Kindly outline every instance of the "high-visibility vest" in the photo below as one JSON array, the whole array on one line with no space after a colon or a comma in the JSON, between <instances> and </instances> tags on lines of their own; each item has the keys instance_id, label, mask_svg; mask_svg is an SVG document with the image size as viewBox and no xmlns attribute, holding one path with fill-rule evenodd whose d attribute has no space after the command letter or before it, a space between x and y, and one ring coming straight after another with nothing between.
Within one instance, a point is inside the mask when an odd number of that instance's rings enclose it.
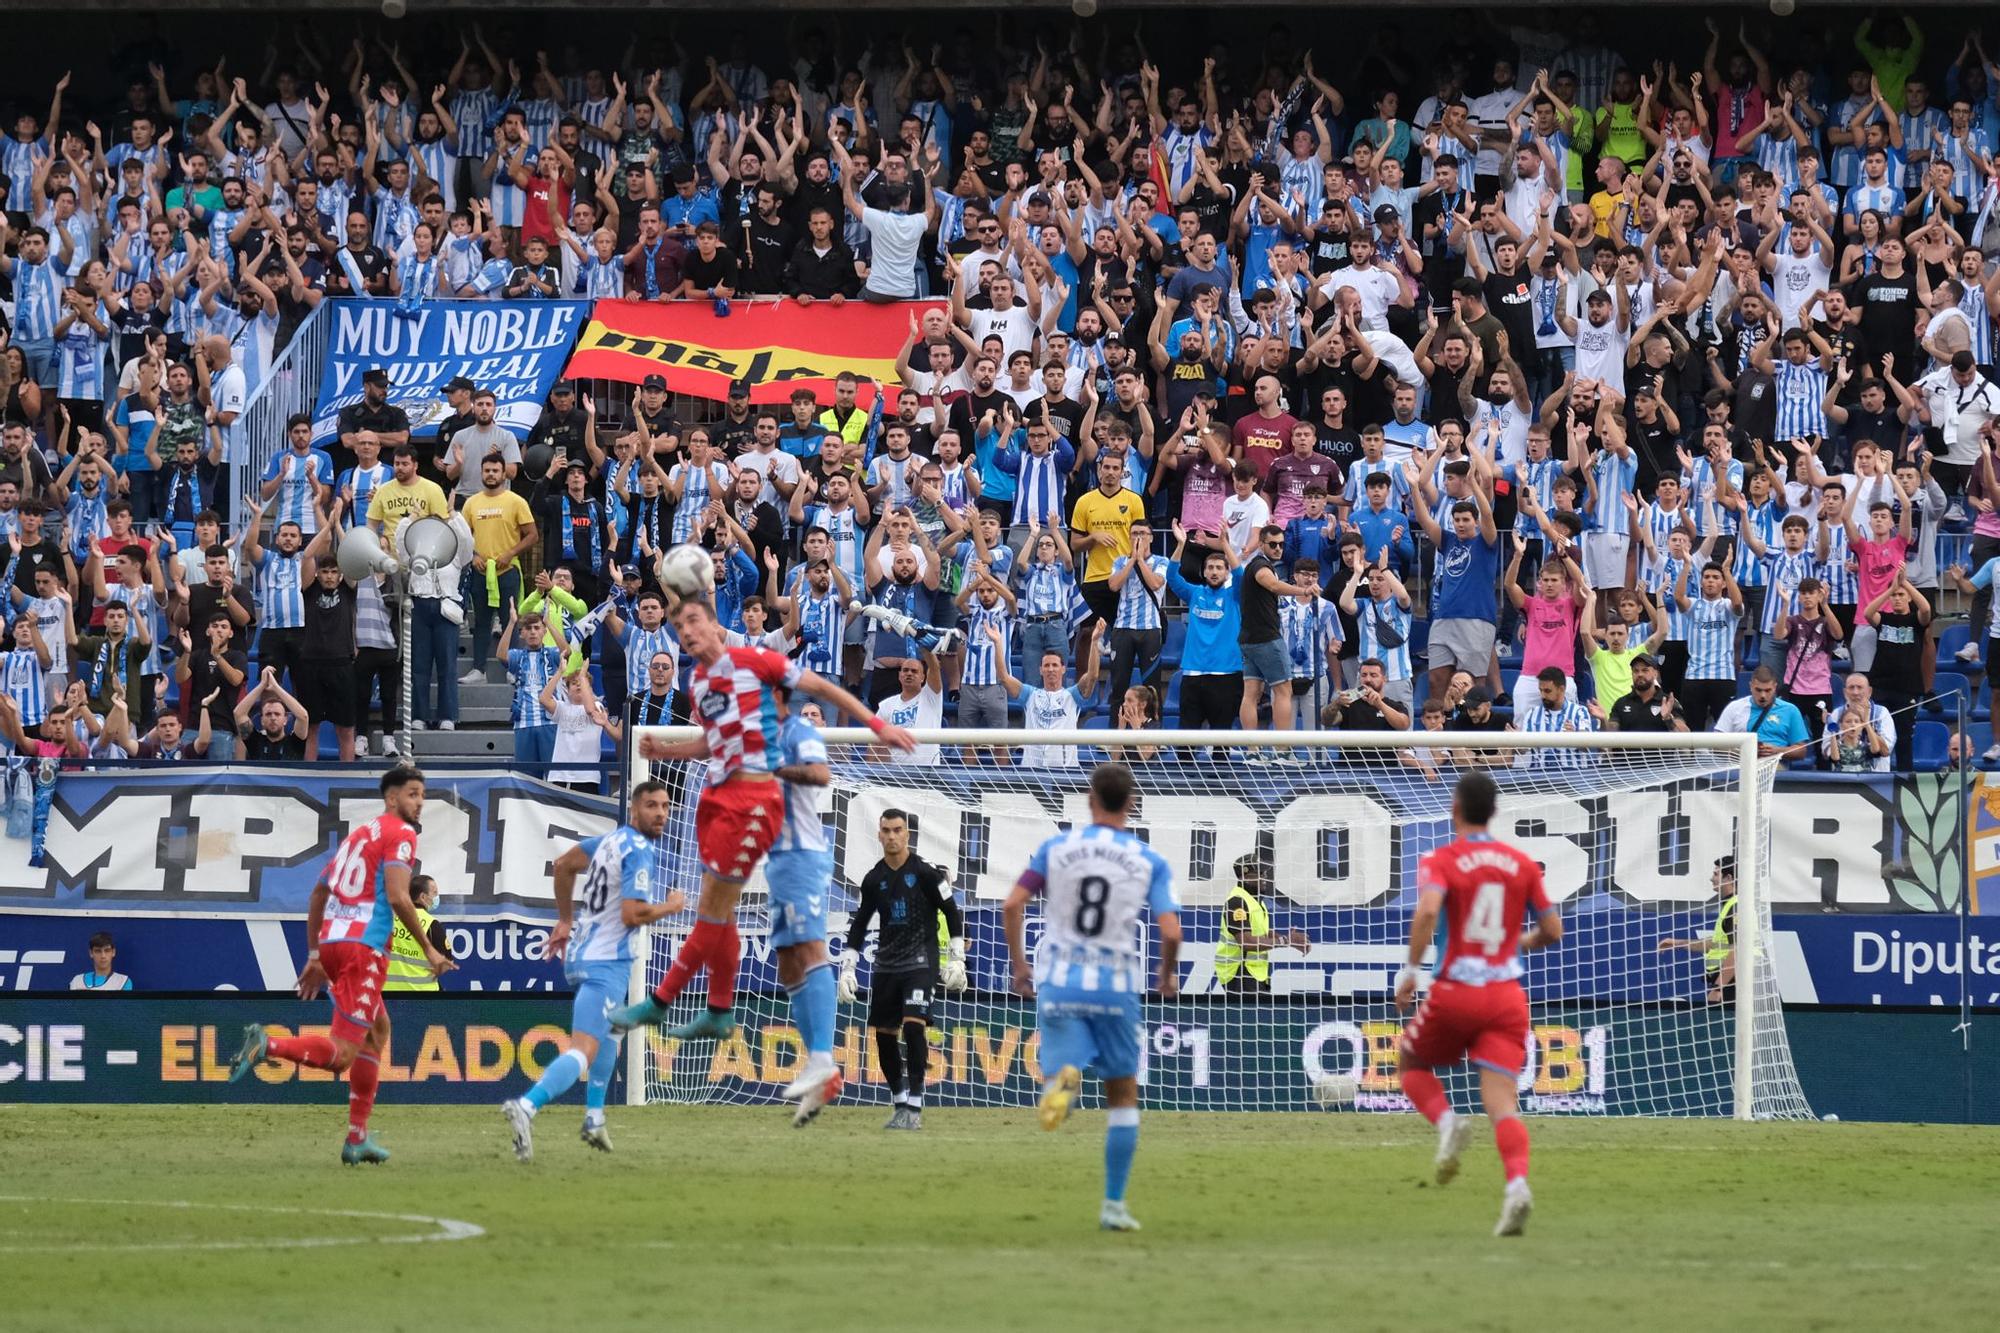
<instances>
[{"instance_id":1,"label":"high-visibility vest","mask_svg":"<svg viewBox=\"0 0 2000 1333\"><path fill-rule=\"evenodd\" d=\"M1718 972L1729 959L1733 949L1732 926L1738 902L1736 895L1732 893L1720 906L1704 957L1706 970L1711 973Z\"/></svg>"},{"instance_id":2,"label":"high-visibility vest","mask_svg":"<svg viewBox=\"0 0 2000 1333\"><path fill-rule=\"evenodd\" d=\"M410 934L399 917L393 923L386 977L382 988L386 991L437 991L440 983L429 969L422 943ZM415 911L426 936L435 918L431 913L420 907Z\"/></svg>"},{"instance_id":3,"label":"high-visibility vest","mask_svg":"<svg viewBox=\"0 0 2000 1333\"><path fill-rule=\"evenodd\" d=\"M1240 967L1247 970L1251 978L1260 983L1268 983L1270 976L1269 952L1265 949L1247 950L1233 938L1238 931L1257 936L1268 935L1270 928L1268 911L1256 896L1237 885L1230 893L1226 901L1222 936L1216 945L1214 963L1217 984L1225 985L1234 979Z\"/></svg>"},{"instance_id":4,"label":"high-visibility vest","mask_svg":"<svg viewBox=\"0 0 2000 1333\"><path fill-rule=\"evenodd\" d=\"M949 962L949 949L951 938L948 922L942 913L937 913L939 953L939 966L941 970Z\"/></svg>"}]
</instances>

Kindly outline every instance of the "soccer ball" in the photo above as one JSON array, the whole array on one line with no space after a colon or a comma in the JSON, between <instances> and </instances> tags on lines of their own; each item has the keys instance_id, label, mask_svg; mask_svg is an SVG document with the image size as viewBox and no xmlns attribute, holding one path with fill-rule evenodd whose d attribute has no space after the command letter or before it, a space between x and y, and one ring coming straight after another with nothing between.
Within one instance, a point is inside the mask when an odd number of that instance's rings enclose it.
<instances>
[{"instance_id":1,"label":"soccer ball","mask_svg":"<svg viewBox=\"0 0 2000 1333\"><path fill-rule=\"evenodd\" d=\"M706 597L714 591L714 571L711 554L702 548L691 544L683 544L670 549L661 560L660 573L664 585L681 598Z\"/></svg>"}]
</instances>

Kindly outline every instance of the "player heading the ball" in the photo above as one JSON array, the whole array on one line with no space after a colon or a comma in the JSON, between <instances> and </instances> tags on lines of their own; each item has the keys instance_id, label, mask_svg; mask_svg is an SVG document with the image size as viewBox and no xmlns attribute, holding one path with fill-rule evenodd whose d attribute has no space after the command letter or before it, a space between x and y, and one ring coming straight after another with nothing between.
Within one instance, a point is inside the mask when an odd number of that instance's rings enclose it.
<instances>
[{"instance_id":1,"label":"player heading the ball","mask_svg":"<svg viewBox=\"0 0 2000 1333\"><path fill-rule=\"evenodd\" d=\"M1094 1070L1103 1083L1107 1113L1104 1196L1098 1221L1105 1230L1135 1231L1140 1228L1123 1201L1139 1131L1138 1084L1141 999L1146 983L1146 950L1140 916L1150 910L1160 935L1159 995L1169 1000L1179 992L1177 961L1182 936L1170 864L1127 827L1137 812L1139 793L1133 772L1123 763L1101 763L1090 776L1090 823L1047 839L1031 857L1003 907L1014 991L1036 1000L1042 1068L1055 1071L1042 1091L1038 1115L1045 1131L1059 1128L1073 1109L1085 1068ZM1026 910L1031 898L1043 903L1043 931L1031 972L1025 945Z\"/></svg>"},{"instance_id":2,"label":"player heading the ball","mask_svg":"<svg viewBox=\"0 0 2000 1333\"><path fill-rule=\"evenodd\" d=\"M310 895L307 923L308 955L296 986L300 998L310 1000L329 987L334 1013L330 1036L269 1037L263 1025L248 1025L230 1067L229 1082L237 1082L267 1058L348 1074L350 1122L340 1159L348 1165L385 1163L391 1155L368 1134L378 1084L380 1059L389 1048L391 1030L381 991L393 921L399 920L421 947L433 976L454 969L456 963L429 944L409 891L425 794L425 776L412 766L397 765L380 778L384 813L349 833L322 872Z\"/></svg>"},{"instance_id":3,"label":"player heading the ball","mask_svg":"<svg viewBox=\"0 0 2000 1333\"><path fill-rule=\"evenodd\" d=\"M707 759L705 786L696 810L696 834L703 875L696 922L667 972L649 996L610 1015L614 1034L657 1022L699 971L707 970L708 1010L669 1034L682 1039L727 1037L734 1031L733 1000L741 947L734 916L742 887L780 835L785 807L777 773L783 762L779 688L803 692L866 722L883 743L911 753L916 743L906 730L884 723L843 687L766 648L728 645L712 604L696 596L680 602L672 616L684 653L695 663L690 690L691 716L699 720L703 735L690 741L670 744L650 737L642 739L639 753L648 760Z\"/></svg>"},{"instance_id":4,"label":"player heading the ball","mask_svg":"<svg viewBox=\"0 0 2000 1333\"><path fill-rule=\"evenodd\" d=\"M1427 853L1419 863L1407 961L1398 974L1394 1001L1400 1011L1409 1011L1420 977L1419 967L1443 913L1448 941L1433 984L1400 1036L1401 1086L1412 1103L1440 1132L1434 1172L1440 1186L1455 1177L1472 1125L1452 1108L1434 1068L1466 1059L1480 1071L1481 1096L1505 1170L1506 1183L1496 1236L1521 1235L1533 1203L1528 1184L1529 1134L1518 1113L1517 1081L1525 1065L1530 1016L1519 953L1551 946L1563 936L1561 917L1548 901L1540 865L1521 851L1492 837L1486 830L1497 809L1498 789L1490 775L1472 771L1459 778L1452 798L1453 840ZM1530 908L1536 922L1523 933L1518 928Z\"/></svg>"}]
</instances>

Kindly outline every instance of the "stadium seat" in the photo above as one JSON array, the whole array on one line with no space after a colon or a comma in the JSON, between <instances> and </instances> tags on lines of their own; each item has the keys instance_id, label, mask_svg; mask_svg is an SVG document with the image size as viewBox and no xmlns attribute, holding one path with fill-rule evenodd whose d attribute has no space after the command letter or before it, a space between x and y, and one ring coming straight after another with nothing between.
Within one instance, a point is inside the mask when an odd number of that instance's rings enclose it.
<instances>
[{"instance_id":1,"label":"stadium seat","mask_svg":"<svg viewBox=\"0 0 2000 1333\"><path fill-rule=\"evenodd\" d=\"M1961 622L1946 626L1939 634L1937 654L1940 664L1950 661L1956 661L1956 654L1971 639L1971 625Z\"/></svg>"},{"instance_id":2,"label":"stadium seat","mask_svg":"<svg viewBox=\"0 0 2000 1333\"><path fill-rule=\"evenodd\" d=\"M1916 772L1935 772L1944 768L1948 760L1950 729L1941 722L1917 721L1913 738L1913 767Z\"/></svg>"},{"instance_id":3,"label":"stadium seat","mask_svg":"<svg viewBox=\"0 0 2000 1333\"><path fill-rule=\"evenodd\" d=\"M1935 673L1931 697L1938 700L1947 718L1955 718L1957 714L1957 700L1962 697L1968 718L1979 705L1979 696L1965 676L1955 671L1940 670ZM1934 725L1945 725L1941 722Z\"/></svg>"}]
</instances>

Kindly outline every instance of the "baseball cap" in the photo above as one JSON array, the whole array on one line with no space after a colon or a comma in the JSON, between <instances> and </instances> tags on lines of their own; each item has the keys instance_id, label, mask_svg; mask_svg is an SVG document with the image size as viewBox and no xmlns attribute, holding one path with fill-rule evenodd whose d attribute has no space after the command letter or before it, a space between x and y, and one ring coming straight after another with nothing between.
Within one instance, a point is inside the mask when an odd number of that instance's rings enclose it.
<instances>
[{"instance_id":1,"label":"baseball cap","mask_svg":"<svg viewBox=\"0 0 2000 1333\"><path fill-rule=\"evenodd\" d=\"M751 391L751 383L747 380L739 379L732 382L728 391L728 397L733 398L749 399Z\"/></svg>"},{"instance_id":2,"label":"baseball cap","mask_svg":"<svg viewBox=\"0 0 2000 1333\"><path fill-rule=\"evenodd\" d=\"M1485 686L1473 686L1466 691L1461 700L1461 705L1471 707L1492 703L1492 694Z\"/></svg>"},{"instance_id":3,"label":"baseball cap","mask_svg":"<svg viewBox=\"0 0 2000 1333\"><path fill-rule=\"evenodd\" d=\"M641 383L641 388L647 390L659 390L663 391L668 387L665 378L661 375L656 373L647 375Z\"/></svg>"},{"instance_id":4,"label":"baseball cap","mask_svg":"<svg viewBox=\"0 0 2000 1333\"><path fill-rule=\"evenodd\" d=\"M461 375L454 377L445 384L445 393L461 391L472 392L478 388L473 380Z\"/></svg>"},{"instance_id":5,"label":"baseball cap","mask_svg":"<svg viewBox=\"0 0 2000 1333\"><path fill-rule=\"evenodd\" d=\"M1650 653L1642 652L1633 656L1628 662L1628 666L1635 666L1642 663L1657 670L1659 665L1658 661Z\"/></svg>"},{"instance_id":6,"label":"baseball cap","mask_svg":"<svg viewBox=\"0 0 2000 1333\"><path fill-rule=\"evenodd\" d=\"M386 369L376 367L365 371L362 376L362 383L385 386L390 382Z\"/></svg>"},{"instance_id":7,"label":"baseball cap","mask_svg":"<svg viewBox=\"0 0 2000 1333\"><path fill-rule=\"evenodd\" d=\"M1400 223L1401 216L1397 209L1390 205L1382 205L1374 210L1373 221L1378 225Z\"/></svg>"},{"instance_id":8,"label":"baseball cap","mask_svg":"<svg viewBox=\"0 0 2000 1333\"><path fill-rule=\"evenodd\" d=\"M1605 289L1601 287L1591 291L1586 299L1587 304L1604 304L1608 305L1612 303L1612 295Z\"/></svg>"},{"instance_id":9,"label":"baseball cap","mask_svg":"<svg viewBox=\"0 0 2000 1333\"><path fill-rule=\"evenodd\" d=\"M551 396L564 395L575 395L577 391L575 381L564 379L554 383L550 391Z\"/></svg>"}]
</instances>

